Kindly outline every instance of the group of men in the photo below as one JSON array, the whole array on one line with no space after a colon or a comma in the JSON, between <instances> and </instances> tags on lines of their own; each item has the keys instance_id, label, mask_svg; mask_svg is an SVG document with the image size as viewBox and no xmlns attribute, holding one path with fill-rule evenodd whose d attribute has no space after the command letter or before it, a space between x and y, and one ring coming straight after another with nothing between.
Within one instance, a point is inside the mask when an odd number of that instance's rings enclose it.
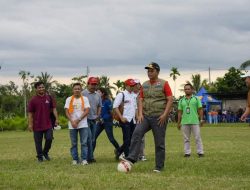
<instances>
[{"instance_id":1,"label":"group of men","mask_svg":"<svg viewBox=\"0 0 250 190\"><path fill-rule=\"evenodd\" d=\"M143 155L142 151L142 144L145 133L152 129L155 146L155 165L154 172L160 172L163 170L165 161L165 141L168 116L172 107L173 99L171 89L167 81L159 78L160 66L153 62L145 67L149 80L141 84L137 80L129 79L125 81L126 89L117 95L114 101L113 106L105 91L97 92L98 78L93 77L89 77L87 89L82 91L82 87L80 83L73 84L73 95L66 99L65 108L66 115L69 121L68 124L70 133L71 145L71 153L73 160L72 164L78 164L79 162L83 165L96 161L93 153L96 143L96 139L104 128L110 141L114 145L115 149L116 158L120 158L132 164L138 161L140 154ZM38 161L41 162L45 159L50 160L48 153L52 143L53 135L50 118L51 111L55 117L55 124L58 124L58 116L54 99L47 95L42 81L35 84L36 94L29 103L29 129L34 132L34 138L37 154ZM185 96L178 101L178 122L177 127L182 130L184 142L184 157L191 157L190 138L191 132L194 133L197 149L197 153L199 157L204 157L204 152L200 132L200 127L203 123L203 116L202 105L200 99L193 95L193 88L191 84L186 84L184 87ZM112 108L118 116L123 134L123 144L120 146L114 138L112 127ZM243 120L250 114L250 92L248 95L248 103L247 108L241 118ZM81 150L81 158L78 157L77 143L78 132L80 136ZM246 78L246 85L250 87L250 74ZM42 141L44 135L46 143L42 149ZM119 108L123 105L123 111ZM101 106L104 102L105 106ZM121 156L123 152L125 156Z\"/></svg>"}]
</instances>

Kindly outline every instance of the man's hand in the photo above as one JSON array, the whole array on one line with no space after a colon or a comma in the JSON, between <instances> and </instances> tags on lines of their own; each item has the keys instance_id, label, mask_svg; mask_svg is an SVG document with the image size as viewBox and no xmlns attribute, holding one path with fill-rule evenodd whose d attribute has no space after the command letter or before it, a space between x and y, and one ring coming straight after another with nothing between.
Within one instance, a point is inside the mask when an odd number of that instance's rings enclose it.
<instances>
[{"instance_id":1,"label":"man's hand","mask_svg":"<svg viewBox=\"0 0 250 190\"><path fill-rule=\"evenodd\" d=\"M202 127L205 122L204 120L200 120L200 127Z\"/></svg>"},{"instance_id":2,"label":"man's hand","mask_svg":"<svg viewBox=\"0 0 250 190\"><path fill-rule=\"evenodd\" d=\"M181 128L181 123L178 123L177 126L178 130L182 129Z\"/></svg>"},{"instance_id":3,"label":"man's hand","mask_svg":"<svg viewBox=\"0 0 250 190\"><path fill-rule=\"evenodd\" d=\"M55 122L55 126L59 125L59 122L56 118Z\"/></svg>"},{"instance_id":4,"label":"man's hand","mask_svg":"<svg viewBox=\"0 0 250 190\"><path fill-rule=\"evenodd\" d=\"M140 124L140 122L141 124L144 118L143 115L138 115L137 122L138 123Z\"/></svg>"},{"instance_id":5,"label":"man's hand","mask_svg":"<svg viewBox=\"0 0 250 190\"><path fill-rule=\"evenodd\" d=\"M158 118L158 125L162 127L162 126L166 125L167 115L163 114Z\"/></svg>"},{"instance_id":6,"label":"man's hand","mask_svg":"<svg viewBox=\"0 0 250 190\"><path fill-rule=\"evenodd\" d=\"M126 118L122 117L121 118L121 122L124 123L128 122L128 120Z\"/></svg>"},{"instance_id":7,"label":"man's hand","mask_svg":"<svg viewBox=\"0 0 250 190\"><path fill-rule=\"evenodd\" d=\"M31 124L28 125L28 129L31 133L33 130L33 125Z\"/></svg>"},{"instance_id":8,"label":"man's hand","mask_svg":"<svg viewBox=\"0 0 250 190\"><path fill-rule=\"evenodd\" d=\"M78 124L78 121L76 120L72 120L70 121L73 128L77 128Z\"/></svg>"},{"instance_id":9,"label":"man's hand","mask_svg":"<svg viewBox=\"0 0 250 190\"><path fill-rule=\"evenodd\" d=\"M240 120L242 121L246 121L246 119L248 116L249 115L244 113L241 117Z\"/></svg>"}]
</instances>

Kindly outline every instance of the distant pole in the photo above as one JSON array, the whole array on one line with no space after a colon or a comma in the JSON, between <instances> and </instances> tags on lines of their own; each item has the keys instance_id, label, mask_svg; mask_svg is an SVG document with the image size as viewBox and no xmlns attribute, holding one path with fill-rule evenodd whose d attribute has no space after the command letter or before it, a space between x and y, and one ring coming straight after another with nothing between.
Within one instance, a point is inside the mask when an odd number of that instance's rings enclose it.
<instances>
[{"instance_id":1,"label":"distant pole","mask_svg":"<svg viewBox=\"0 0 250 190\"><path fill-rule=\"evenodd\" d=\"M90 74L89 66L87 66L87 68L86 73L88 79L89 77L89 72Z\"/></svg>"},{"instance_id":2,"label":"distant pole","mask_svg":"<svg viewBox=\"0 0 250 190\"><path fill-rule=\"evenodd\" d=\"M209 84L211 84L211 75L210 66L209 69Z\"/></svg>"}]
</instances>

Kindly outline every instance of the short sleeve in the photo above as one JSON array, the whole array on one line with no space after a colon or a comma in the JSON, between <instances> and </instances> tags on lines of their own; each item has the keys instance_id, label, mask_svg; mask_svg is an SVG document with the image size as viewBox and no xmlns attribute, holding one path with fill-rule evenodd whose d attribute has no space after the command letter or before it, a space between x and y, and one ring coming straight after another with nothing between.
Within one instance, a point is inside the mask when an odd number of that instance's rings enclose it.
<instances>
[{"instance_id":1,"label":"short sleeve","mask_svg":"<svg viewBox=\"0 0 250 190\"><path fill-rule=\"evenodd\" d=\"M90 108L90 106L88 98L84 96L83 99L84 97L84 108Z\"/></svg>"},{"instance_id":2,"label":"short sleeve","mask_svg":"<svg viewBox=\"0 0 250 190\"><path fill-rule=\"evenodd\" d=\"M67 109L69 108L70 100L71 97L68 97L66 100L64 108Z\"/></svg>"},{"instance_id":3,"label":"short sleeve","mask_svg":"<svg viewBox=\"0 0 250 190\"><path fill-rule=\"evenodd\" d=\"M123 93L122 92L118 94L117 95L114 101L113 108L115 108L119 107L122 102L123 97Z\"/></svg>"},{"instance_id":4,"label":"short sleeve","mask_svg":"<svg viewBox=\"0 0 250 190\"><path fill-rule=\"evenodd\" d=\"M198 103L198 108L202 108L202 104L200 99L198 98L197 97Z\"/></svg>"},{"instance_id":5,"label":"short sleeve","mask_svg":"<svg viewBox=\"0 0 250 190\"><path fill-rule=\"evenodd\" d=\"M28 112L32 112L30 113L35 112L35 108L33 99L31 99L28 106Z\"/></svg>"},{"instance_id":6,"label":"short sleeve","mask_svg":"<svg viewBox=\"0 0 250 190\"><path fill-rule=\"evenodd\" d=\"M166 81L164 85L164 92L166 97L172 96L172 92L168 82Z\"/></svg>"},{"instance_id":7,"label":"short sleeve","mask_svg":"<svg viewBox=\"0 0 250 190\"><path fill-rule=\"evenodd\" d=\"M182 99L180 99L178 103L178 110L183 110L182 103L181 105L182 100L181 102Z\"/></svg>"}]
</instances>

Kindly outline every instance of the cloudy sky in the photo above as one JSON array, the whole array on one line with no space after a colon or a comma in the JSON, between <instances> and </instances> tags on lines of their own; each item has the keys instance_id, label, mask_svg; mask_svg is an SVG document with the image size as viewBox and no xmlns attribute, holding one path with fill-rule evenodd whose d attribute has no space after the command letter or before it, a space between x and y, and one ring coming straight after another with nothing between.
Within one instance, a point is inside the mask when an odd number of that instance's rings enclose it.
<instances>
[{"instance_id":1,"label":"cloudy sky","mask_svg":"<svg viewBox=\"0 0 250 190\"><path fill-rule=\"evenodd\" d=\"M243 62L250 59L250 0L244 0L231 1L225 0L114 0L5 0L0 0L0 63L2 67L0 71L0 85L16 78L20 70L29 71L35 75L47 71L57 80L69 80L73 77L86 73L86 67L89 66L91 75L97 76L102 75L107 75L113 80L125 78L132 76L143 80L145 76L144 66L151 61L157 62L161 67L161 76L169 81L169 70L173 67L177 67L183 76L182 77L189 79L188 73L201 73L207 71L210 66L214 77L220 75L220 71L225 70L232 66L238 67Z\"/></svg>"}]
</instances>

